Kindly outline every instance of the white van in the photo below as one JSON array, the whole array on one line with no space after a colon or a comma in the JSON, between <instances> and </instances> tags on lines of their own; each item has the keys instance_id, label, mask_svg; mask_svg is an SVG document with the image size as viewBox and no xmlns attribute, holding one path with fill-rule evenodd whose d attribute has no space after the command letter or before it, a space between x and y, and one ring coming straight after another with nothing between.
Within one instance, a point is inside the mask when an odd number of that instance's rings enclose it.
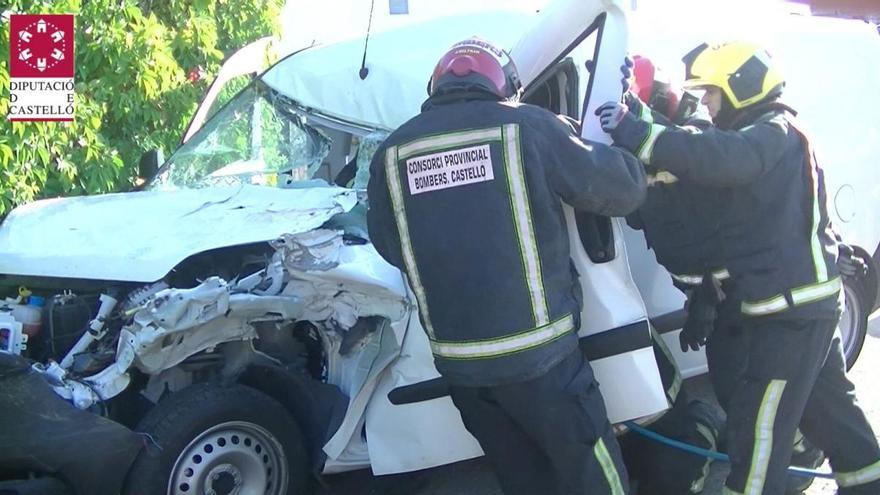
<instances>
[{"instance_id":1,"label":"white van","mask_svg":"<svg viewBox=\"0 0 880 495\"><path fill-rule=\"evenodd\" d=\"M526 88L525 100L584 121L584 137L607 140L591 113L600 103L620 97L619 66L627 49L627 20L618 5L606 1L558 0L536 15L521 11L488 12L415 23L371 36L365 65L362 39L309 48L285 57L221 107L212 109L141 192L39 201L15 209L0 226L0 287L11 295L21 285L47 301L39 331L22 351L23 324L13 316L24 300L0 309L0 343L41 362L35 368L72 409L90 410L146 435L146 448L127 457L116 455L117 479L83 491L90 493L199 493L232 483L244 492L298 493L306 488L310 470L327 473L370 467L375 474L401 473L459 461L483 454L465 428L438 378L412 295L401 273L383 261L369 242L362 201L371 155L389 132L418 112L434 61L455 41L477 33L510 49ZM670 330L680 328L681 299L640 238L620 221L567 211L573 256L584 288L582 342L602 386L612 421L653 415L666 407L649 336L649 325ZM8 440L14 432L0 432L0 465L18 465L23 479L33 474L60 477L81 491L90 473L88 466L75 471L52 455L59 449L57 435L39 439L38 427L28 434L40 441L26 451ZM0 410L26 412L36 396L19 387L0 386ZM687 353L680 362L688 375L706 369L700 353ZM106 451L80 453L101 471ZM342 176L353 177L354 188L334 186ZM76 432L83 445L97 432ZM19 380L18 375L0 372L0 380Z\"/></svg>"}]
</instances>

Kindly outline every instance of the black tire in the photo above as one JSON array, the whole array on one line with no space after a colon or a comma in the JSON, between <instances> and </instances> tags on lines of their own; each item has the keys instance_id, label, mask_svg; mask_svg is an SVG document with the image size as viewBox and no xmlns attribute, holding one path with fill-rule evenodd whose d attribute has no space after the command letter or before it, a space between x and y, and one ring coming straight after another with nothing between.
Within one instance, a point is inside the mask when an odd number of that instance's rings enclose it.
<instances>
[{"instance_id":1,"label":"black tire","mask_svg":"<svg viewBox=\"0 0 880 495\"><path fill-rule=\"evenodd\" d=\"M212 384L199 384L168 396L144 417L136 430L149 434L150 438L145 437L147 446L136 459L126 479L123 495L204 494L202 487L209 483L219 493L228 493L229 484L241 483L247 493L263 491L253 489L254 484L267 484L266 493L296 495L310 493L310 475L308 458L302 434L294 419L278 402L257 390L241 385L224 386Z\"/></svg>"},{"instance_id":2,"label":"black tire","mask_svg":"<svg viewBox=\"0 0 880 495\"><path fill-rule=\"evenodd\" d=\"M844 353L848 370L854 365L862 349L867 332L869 311L870 311L864 289L858 280L853 280L849 278L844 278L845 305L840 323L840 328Z\"/></svg>"}]
</instances>

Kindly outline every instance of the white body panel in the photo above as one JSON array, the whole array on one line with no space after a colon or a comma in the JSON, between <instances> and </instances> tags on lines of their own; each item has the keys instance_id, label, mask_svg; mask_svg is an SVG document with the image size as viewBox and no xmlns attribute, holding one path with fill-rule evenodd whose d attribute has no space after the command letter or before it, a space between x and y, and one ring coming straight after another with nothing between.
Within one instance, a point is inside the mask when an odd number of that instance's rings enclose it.
<instances>
[{"instance_id":1,"label":"white body panel","mask_svg":"<svg viewBox=\"0 0 880 495\"><path fill-rule=\"evenodd\" d=\"M648 318L644 303L631 274L621 228L623 222L618 219L611 220L616 256L612 261L598 264L592 262L582 247L573 211L570 207L564 207L570 238L571 257L580 275L584 301L582 310L580 336L588 336L622 327ZM614 423L658 413L668 407L668 405L652 349L649 345L640 349L591 362L597 381L601 384L609 418ZM595 66L590 99L584 114L591 117L595 109L604 102L620 98L621 91L619 67L627 51L627 27L625 15L618 5L608 1L604 6L606 15L599 56L594 62ZM546 25L538 24L535 33L582 31L600 12L585 2L571 0L552 4L541 14L549 16ZM593 141L610 143L610 136L601 129L596 118L588 118L583 121L582 136ZM562 53L572 42L545 40L543 48L551 53ZM537 40L527 37L512 51L512 57L522 56L525 49L540 45ZM533 62L526 67L526 77L537 78L537 66Z\"/></svg>"},{"instance_id":2,"label":"white body panel","mask_svg":"<svg viewBox=\"0 0 880 495\"><path fill-rule=\"evenodd\" d=\"M388 393L395 388L428 380L438 377L427 337L419 321L417 314L413 312L403 343L400 356L385 372L381 377L366 412L366 433L372 471L378 475L412 471L442 465L484 455L480 445L465 428L459 413L449 396L411 404L393 405L388 398Z\"/></svg>"},{"instance_id":3,"label":"white body panel","mask_svg":"<svg viewBox=\"0 0 880 495\"><path fill-rule=\"evenodd\" d=\"M654 252L648 249L643 233L622 225L623 238L629 255L629 265L636 283L645 303L649 316L655 317L681 311L685 302L685 295L674 286L669 273L658 264ZM671 351L683 378L688 378L708 371L704 350L683 352L680 348L678 337L681 330L663 333L662 337Z\"/></svg>"},{"instance_id":4,"label":"white body panel","mask_svg":"<svg viewBox=\"0 0 880 495\"><path fill-rule=\"evenodd\" d=\"M519 12L451 16L443 22L416 23L391 31L370 36L366 67L370 70L368 76L362 80L358 75L364 47L362 38L303 51L268 70L263 78L270 86L306 107L320 110L322 114L352 122L389 130L393 130L420 112L421 105L427 96L426 87L436 62L453 43L478 33L486 39L502 46L510 46L531 22L534 16Z\"/></svg>"},{"instance_id":5,"label":"white body panel","mask_svg":"<svg viewBox=\"0 0 880 495\"><path fill-rule=\"evenodd\" d=\"M533 14L545 0L481 0L477 2L470 0L418 0L367 2L360 0L288 0L282 10L280 47L283 53L291 53L299 48L355 39L362 47L369 19L371 38L377 34L443 16L479 15L490 10L519 11ZM406 10L391 9L394 4ZM483 36L488 36L483 29L479 29ZM332 22L324 21L332 18Z\"/></svg>"},{"instance_id":6,"label":"white body panel","mask_svg":"<svg viewBox=\"0 0 880 495\"><path fill-rule=\"evenodd\" d=\"M17 207L0 227L0 274L142 282L151 282L162 278L179 263L191 255L218 248L272 240L285 233L299 233L315 229L335 215L350 210L356 203L355 192L340 188L322 188L290 190L254 186L224 187L168 192L143 192L44 200Z\"/></svg>"},{"instance_id":7,"label":"white body panel","mask_svg":"<svg viewBox=\"0 0 880 495\"><path fill-rule=\"evenodd\" d=\"M650 346L639 350L595 360L590 362L601 388L601 392L607 406L615 408L608 410L609 420L615 423L651 415L663 411L668 407L659 376L653 350Z\"/></svg>"},{"instance_id":8,"label":"white body panel","mask_svg":"<svg viewBox=\"0 0 880 495\"><path fill-rule=\"evenodd\" d=\"M482 455L479 444L465 429L459 413L449 397L414 404L392 405L387 394L396 387L418 383L438 377L426 335L420 324L414 298L405 284L403 274L382 259L371 245L341 249L339 266L328 271L314 273L317 280L380 287L409 299L411 306L406 316L391 323L391 332L396 350L372 363L368 379L352 399L342 425L323 448L328 457L324 467L325 474L371 467L375 474L389 474L424 469ZM366 446L360 433L366 424ZM393 345L386 343L381 347L390 349Z\"/></svg>"},{"instance_id":9,"label":"white body panel","mask_svg":"<svg viewBox=\"0 0 880 495\"><path fill-rule=\"evenodd\" d=\"M584 251L576 234L571 235L571 256L579 272L583 295L580 336L592 335L647 319L644 304L629 271L626 251L621 234L620 220L614 219L613 224L617 256L614 260L600 264L594 264ZM595 377L601 386L609 420L614 423L650 415L666 409L668 405L653 352L652 347L647 347L591 362ZM576 232L573 209L565 207L566 219L570 232Z\"/></svg>"}]
</instances>

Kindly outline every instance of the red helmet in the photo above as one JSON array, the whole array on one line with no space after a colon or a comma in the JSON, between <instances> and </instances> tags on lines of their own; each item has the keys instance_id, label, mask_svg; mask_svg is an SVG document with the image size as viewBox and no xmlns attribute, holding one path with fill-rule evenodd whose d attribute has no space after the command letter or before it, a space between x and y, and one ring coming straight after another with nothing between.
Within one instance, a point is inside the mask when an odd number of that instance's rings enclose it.
<instances>
[{"instance_id":1,"label":"red helmet","mask_svg":"<svg viewBox=\"0 0 880 495\"><path fill-rule=\"evenodd\" d=\"M660 68L656 67L649 58L636 55L632 57L634 62L633 73L633 81L631 88L636 95L652 109L661 113L677 124L682 123L692 115L696 108L697 98L686 92L680 95L678 91L674 90L669 79Z\"/></svg>"},{"instance_id":2,"label":"red helmet","mask_svg":"<svg viewBox=\"0 0 880 495\"><path fill-rule=\"evenodd\" d=\"M519 96L521 89L521 83L515 66L506 52L481 39L474 37L454 44L441 58L434 69L429 86L429 95L477 89L497 95L500 99L512 99Z\"/></svg>"},{"instance_id":3,"label":"red helmet","mask_svg":"<svg viewBox=\"0 0 880 495\"><path fill-rule=\"evenodd\" d=\"M631 86L631 90L638 96L641 101L648 102L652 95L655 72L655 68L650 59L634 54L633 59L634 64L633 69L633 78Z\"/></svg>"}]
</instances>

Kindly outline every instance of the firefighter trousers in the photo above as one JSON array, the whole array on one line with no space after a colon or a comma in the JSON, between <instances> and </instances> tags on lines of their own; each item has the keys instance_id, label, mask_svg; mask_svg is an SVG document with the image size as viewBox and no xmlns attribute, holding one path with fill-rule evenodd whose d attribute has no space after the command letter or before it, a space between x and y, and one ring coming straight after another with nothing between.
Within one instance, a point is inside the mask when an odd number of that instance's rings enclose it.
<instances>
[{"instance_id":1,"label":"firefighter trousers","mask_svg":"<svg viewBox=\"0 0 880 495\"><path fill-rule=\"evenodd\" d=\"M450 394L462 417L465 426L480 443L506 495L553 495L604 494L623 495L629 492L628 481L618 445L607 417L603 400L589 364L580 351L576 351L540 377L523 382L490 387L450 386Z\"/></svg>"},{"instance_id":2,"label":"firefighter trousers","mask_svg":"<svg viewBox=\"0 0 880 495\"><path fill-rule=\"evenodd\" d=\"M738 379L745 373L747 357L745 350L747 341L744 332L742 318L739 314L739 302L731 299L725 299L718 308L718 316L705 348L710 380L717 400L724 411L728 411L730 397Z\"/></svg>"},{"instance_id":3,"label":"firefighter trousers","mask_svg":"<svg viewBox=\"0 0 880 495\"><path fill-rule=\"evenodd\" d=\"M777 495L785 492L787 467L791 460L796 431L799 425L805 437L825 452L834 471L841 495L880 494L880 448L866 417L856 403L854 387L845 375L845 364L836 319L815 320L803 319L764 319L743 322L742 348L728 348L728 352L745 352L746 358L745 369L736 379L728 400L728 452L731 458L731 472L727 480L724 494Z\"/></svg>"},{"instance_id":4,"label":"firefighter trousers","mask_svg":"<svg viewBox=\"0 0 880 495\"><path fill-rule=\"evenodd\" d=\"M745 373L747 357L746 352L736 352L730 351L746 349L746 339L741 317L739 313L739 301L730 301L725 300L705 350L709 369L709 375L716 398L724 411L728 409L730 397L739 377ZM797 430L792 453L791 465L813 469L818 468L825 460L825 454L805 438L800 430ZM800 494L811 485L814 480L789 474L785 495ZM721 446L726 452L726 444Z\"/></svg>"}]
</instances>

